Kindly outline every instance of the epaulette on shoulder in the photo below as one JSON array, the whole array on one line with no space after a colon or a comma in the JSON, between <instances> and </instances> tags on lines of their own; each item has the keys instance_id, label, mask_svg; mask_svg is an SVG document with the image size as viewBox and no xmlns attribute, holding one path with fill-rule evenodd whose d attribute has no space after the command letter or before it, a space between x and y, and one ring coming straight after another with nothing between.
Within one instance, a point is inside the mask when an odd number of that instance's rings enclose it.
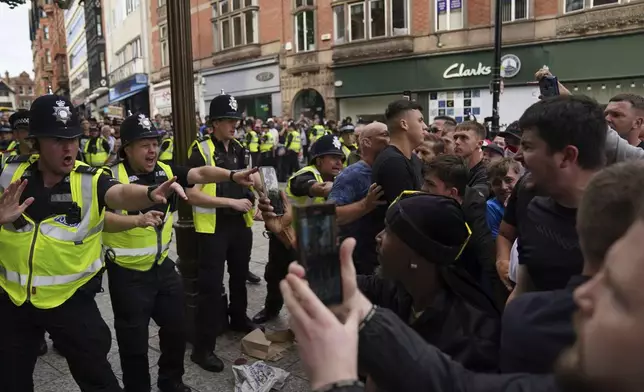
<instances>
[{"instance_id":1,"label":"epaulette on shoulder","mask_svg":"<svg viewBox=\"0 0 644 392\"><path fill-rule=\"evenodd\" d=\"M86 174L91 174L93 175L98 173L100 169L101 168L98 168L86 165L80 165L75 168L75 172Z\"/></svg>"},{"instance_id":2,"label":"epaulette on shoulder","mask_svg":"<svg viewBox=\"0 0 644 392\"><path fill-rule=\"evenodd\" d=\"M18 163L22 163L30 161L31 156L29 155L11 155L9 156L8 156L5 162L7 164Z\"/></svg>"}]
</instances>

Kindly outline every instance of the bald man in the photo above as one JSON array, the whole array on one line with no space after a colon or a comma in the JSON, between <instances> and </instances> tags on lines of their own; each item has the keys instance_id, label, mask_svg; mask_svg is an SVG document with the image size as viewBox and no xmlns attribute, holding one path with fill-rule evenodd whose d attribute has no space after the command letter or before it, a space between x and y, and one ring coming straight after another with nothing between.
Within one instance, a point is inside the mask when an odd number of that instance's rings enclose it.
<instances>
[{"instance_id":1,"label":"bald man","mask_svg":"<svg viewBox=\"0 0 644 392\"><path fill-rule=\"evenodd\" d=\"M372 213L377 206L385 203L381 198L382 192L379 186L371 183L372 173L371 167L377 156L389 143L389 133L385 124L376 122L363 126L358 139L361 160L345 168L335 180L328 199L333 201L338 205L336 209L341 238L353 237L358 241L353 256L358 274L373 274L377 265L377 258L375 237L378 233L376 229L382 226L382 221L376 224L375 220L380 218Z\"/></svg>"}]
</instances>

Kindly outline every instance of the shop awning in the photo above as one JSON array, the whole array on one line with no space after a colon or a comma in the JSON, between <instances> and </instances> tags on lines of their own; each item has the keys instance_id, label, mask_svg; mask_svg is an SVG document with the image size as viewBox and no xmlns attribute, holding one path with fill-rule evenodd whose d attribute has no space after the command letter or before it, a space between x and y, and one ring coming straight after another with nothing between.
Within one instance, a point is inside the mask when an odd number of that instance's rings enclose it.
<instances>
[{"instance_id":1,"label":"shop awning","mask_svg":"<svg viewBox=\"0 0 644 392\"><path fill-rule=\"evenodd\" d=\"M110 101L109 103L111 104L116 103L123 100L133 96L146 89L148 87L146 86L141 86L141 87L120 96L115 99Z\"/></svg>"}]
</instances>

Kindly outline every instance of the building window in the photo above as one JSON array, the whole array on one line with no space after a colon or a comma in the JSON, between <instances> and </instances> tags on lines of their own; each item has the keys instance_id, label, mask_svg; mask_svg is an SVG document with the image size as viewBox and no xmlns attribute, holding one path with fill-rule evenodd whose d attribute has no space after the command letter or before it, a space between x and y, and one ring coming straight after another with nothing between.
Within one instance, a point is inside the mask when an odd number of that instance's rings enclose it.
<instances>
[{"instance_id":1,"label":"building window","mask_svg":"<svg viewBox=\"0 0 644 392\"><path fill-rule=\"evenodd\" d=\"M518 20L527 19L528 17L528 0L503 0L501 5L502 9L502 22L510 22Z\"/></svg>"},{"instance_id":2,"label":"building window","mask_svg":"<svg viewBox=\"0 0 644 392\"><path fill-rule=\"evenodd\" d=\"M436 19L436 31L463 29L463 0L435 0Z\"/></svg>"},{"instance_id":3,"label":"building window","mask_svg":"<svg viewBox=\"0 0 644 392\"><path fill-rule=\"evenodd\" d=\"M45 40L49 40L50 38L50 33L49 28L48 26L44 26L43 31L44 38Z\"/></svg>"},{"instance_id":4,"label":"building window","mask_svg":"<svg viewBox=\"0 0 644 392\"><path fill-rule=\"evenodd\" d=\"M20 95L24 95L24 88L25 87L21 86L19 88L19 93Z\"/></svg>"},{"instance_id":5,"label":"building window","mask_svg":"<svg viewBox=\"0 0 644 392\"><path fill-rule=\"evenodd\" d=\"M166 0L158 0L158 7L162 7L166 5Z\"/></svg>"},{"instance_id":6,"label":"building window","mask_svg":"<svg viewBox=\"0 0 644 392\"><path fill-rule=\"evenodd\" d=\"M103 36L102 31L102 17L100 14L96 16L96 32L98 37L102 37Z\"/></svg>"},{"instance_id":7,"label":"building window","mask_svg":"<svg viewBox=\"0 0 644 392\"><path fill-rule=\"evenodd\" d=\"M161 67L165 67L169 65L169 51L168 42L167 25L162 25L159 29L159 34L161 54Z\"/></svg>"},{"instance_id":8,"label":"building window","mask_svg":"<svg viewBox=\"0 0 644 392\"><path fill-rule=\"evenodd\" d=\"M31 87L30 86L28 90L29 94L29 95L33 95L33 88Z\"/></svg>"},{"instance_id":9,"label":"building window","mask_svg":"<svg viewBox=\"0 0 644 392\"><path fill-rule=\"evenodd\" d=\"M564 0L565 12L571 12L583 10L583 9L615 4L624 3L628 3L630 0Z\"/></svg>"},{"instance_id":10,"label":"building window","mask_svg":"<svg viewBox=\"0 0 644 392\"><path fill-rule=\"evenodd\" d=\"M137 10L139 6L140 0L126 0L126 15L128 15Z\"/></svg>"},{"instance_id":11,"label":"building window","mask_svg":"<svg viewBox=\"0 0 644 392\"><path fill-rule=\"evenodd\" d=\"M51 51L48 49L46 49L45 52L45 60L46 64L51 64L52 60L51 55Z\"/></svg>"},{"instance_id":12,"label":"building window","mask_svg":"<svg viewBox=\"0 0 644 392\"><path fill-rule=\"evenodd\" d=\"M106 69L105 54L102 52L100 52L99 54L101 73L101 77L105 77L107 73L106 74Z\"/></svg>"},{"instance_id":13,"label":"building window","mask_svg":"<svg viewBox=\"0 0 644 392\"><path fill-rule=\"evenodd\" d=\"M334 39L336 44L366 39L392 36L407 35L409 23L408 8L408 0L366 0L364 1L355 1L335 6L333 10L334 17L333 21L334 25Z\"/></svg>"},{"instance_id":14,"label":"building window","mask_svg":"<svg viewBox=\"0 0 644 392\"><path fill-rule=\"evenodd\" d=\"M216 46L214 50L223 50L235 47L256 43L258 42L258 9L256 5L256 0L221 0L213 3L212 18Z\"/></svg>"},{"instance_id":15,"label":"building window","mask_svg":"<svg viewBox=\"0 0 644 392\"><path fill-rule=\"evenodd\" d=\"M301 7L308 7L313 6L314 0L296 0L295 4L296 8L295 19L295 34L296 48L297 52L303 52L315 50L315 11L310 9L297 10Z\"/></svg>"}]
</instances>

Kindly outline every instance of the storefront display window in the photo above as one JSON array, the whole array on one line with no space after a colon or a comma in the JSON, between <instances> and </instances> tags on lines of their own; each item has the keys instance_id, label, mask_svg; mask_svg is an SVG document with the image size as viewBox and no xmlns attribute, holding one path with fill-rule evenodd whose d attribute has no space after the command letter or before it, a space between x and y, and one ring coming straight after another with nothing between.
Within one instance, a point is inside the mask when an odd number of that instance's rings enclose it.
<instances>
[{"instance_id":1,"label":"storefront display window","mask_svg":"<svg viewBox=\"0 0 644 392\"><path fill-rule=\"evenodd\" d=\"M481 96L483 90L477 89L469 89L465 90L461 90L445 92L431 92L429 99L429 122L433 121L433 118L439 116L449 116L455 118L457 122L462 122L464 118L471 114L477 117L481 116L481 108L483 104Z\"/></svg>"}]
</instances>

